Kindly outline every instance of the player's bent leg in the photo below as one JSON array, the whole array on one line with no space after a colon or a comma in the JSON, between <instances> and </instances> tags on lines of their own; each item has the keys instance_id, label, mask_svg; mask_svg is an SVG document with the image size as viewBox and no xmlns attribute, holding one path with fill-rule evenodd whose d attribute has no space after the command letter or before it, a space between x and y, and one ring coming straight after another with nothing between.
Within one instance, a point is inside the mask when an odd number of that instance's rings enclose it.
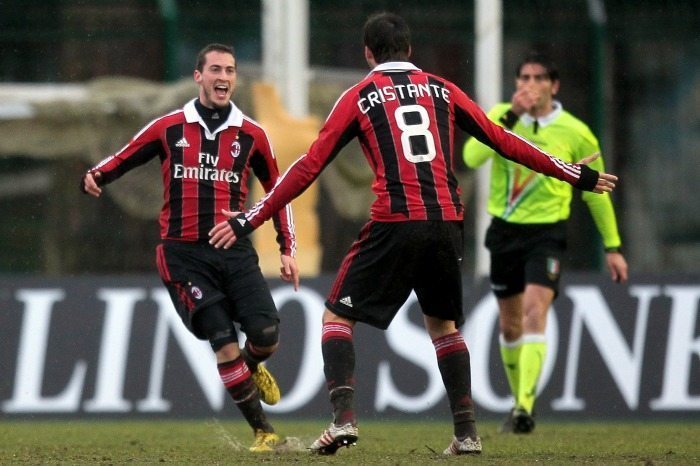
<instances>
[{"instance_id":1,"label":"player's bent leg","mask_svg":"<svg viewBox=\"0 0 700 466\"><path fill-rule=\"evenodd\" d=\"M260 393L261 400L268 405L273 405L279 402L281 394L277 381L263 363L277 350L279 335L279 328L278 323L264 316L255 316L244 320L243 325L247 338L242 354L251 371L251 376Z\"/></svg>"},{"instance_id":2,"label":"player's bent leg","mask_svg":"<svg viewBox=\"0 0 700 466\"><path fill-rule=\"evenodd\" d=\"M222 303L216 303L199 311L195 316L195 324L199 332L208 338L211 346L216 355L217 367L221 380L227 391L255 434L256 440L252 451L265 451L278 440L262 408L259 391L252 379L250 370L239 349L236 330L233 323L230 319Z\"/></svg>"},{"instance_id":3,"label":"player's bent leg","mask_svg":"<svg viewBox=\"0 0 700 466\"><path fill-rule=\"evenodd\" d=\"M232 399L252 429L256 438L255 444L251 447L251 451L267 451L266 445L270 447L276 443L278 439L262 408L258 389L253 382L247 365L241 356L234 360L221 363L217 366L222 381Z\"/></svg>"}]
</instances>

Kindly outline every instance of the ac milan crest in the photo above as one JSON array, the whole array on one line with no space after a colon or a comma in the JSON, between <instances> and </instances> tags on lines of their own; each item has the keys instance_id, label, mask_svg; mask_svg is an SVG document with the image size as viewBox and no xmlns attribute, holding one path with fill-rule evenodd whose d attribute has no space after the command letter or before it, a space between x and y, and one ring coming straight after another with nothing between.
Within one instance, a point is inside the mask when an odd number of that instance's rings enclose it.
<instances>
[{"instance_id":1,"label":"ac milan crest","mask_svg":"<svg viewBox=\"0 0 700 466\"><path fill-rule=\"evenodd\" d=\"M235 158L239 156L241 150L241 146L239 142L238 141L234 141L231 146L231 150L230 152L233 158Z\"/></svg>"},{"instance_id":2,"label":"ac milan crest","mask_svg":"<svg viewBox=\"0 0 700 466\"><path fill-rule=\"evenodd\" d=\"M191 293L194 298L198 300L200 300L203 296L201 289L196 286L192 286L191 289Z\"/></svg>"}]
</instances>

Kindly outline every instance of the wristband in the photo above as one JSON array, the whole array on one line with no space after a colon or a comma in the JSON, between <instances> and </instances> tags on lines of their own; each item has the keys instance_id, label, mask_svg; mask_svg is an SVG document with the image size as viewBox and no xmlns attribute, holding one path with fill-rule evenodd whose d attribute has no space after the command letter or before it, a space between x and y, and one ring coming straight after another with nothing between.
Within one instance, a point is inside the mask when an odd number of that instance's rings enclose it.
<instances>
[{"instance_id":1,"label":"wristband","mask_svg":"<svg viewBox=\"0 0 700 466\"><path fill-rule=\"evenodd\" d=\"M229 223L235 235L238 239L245 237L249 234L255 229L247 219L244 213L240 213L235 217L228 219L228 223Z\"/></svg>"},{"instance_id":2,"label":"wristband","mask_svg":"<svg viewBox=\"0 0 700 466\"><path fill-rule=\"evenodd\" d=\"M584 191L593 191L597 185L599 176L599 172L590 168L586 165L577 165L580 169L580 174L579 179L572 185L577 188Z\"/></svg>"},{"instance_id":3,"label":"wristband","mask_svg":"<svg viewBox=\"0 0 700 466\"><path fill-rule=\"evenodd\" d=\"M622 253L622 251L621 246L618 246L614 247L607 247L603 250L605 250L605 253Z\"/></svg>"},{"instance_id":4,"label":"wristband","mask_svg":"<svg viewBox=\"0 0 700 466\"><path fill-rule=\"evenodd\" d=\"M519 119L519 116L510 109L506 113L499 118L499 122L503 124L507 129L512 129L515 125Z\"/></svg>"}]
</instances>

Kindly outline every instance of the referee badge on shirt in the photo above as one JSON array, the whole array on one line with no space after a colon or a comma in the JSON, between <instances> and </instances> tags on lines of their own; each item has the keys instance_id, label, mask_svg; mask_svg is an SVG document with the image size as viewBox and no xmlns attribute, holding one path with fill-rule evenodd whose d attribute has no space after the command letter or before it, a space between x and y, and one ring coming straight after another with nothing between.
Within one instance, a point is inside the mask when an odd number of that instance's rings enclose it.
<instances>
[{"instance_id":1,"label":"referee badge on shirt","mask_svg":"<svg viewBox=\"0 0 700 466\"><path fill-rule=\"evenodd\" d=\"M241 147L240 143L236 140L231 144L231 148L230 152L232 157L235 158L239 156L241 151Z\"/></svg>"},{"instance_id":2,"label":"referee badge on shirt","mask_svg":"<svg viewBox=\"0 0 700 466\"><path fill-rule=\"evenodd\" d=\"M560 272L560 263L558 259L551 257L547 259L547 263L546 267L547 275L550 280L554 280L558 279Z\"/></svg>"}]
</instances>

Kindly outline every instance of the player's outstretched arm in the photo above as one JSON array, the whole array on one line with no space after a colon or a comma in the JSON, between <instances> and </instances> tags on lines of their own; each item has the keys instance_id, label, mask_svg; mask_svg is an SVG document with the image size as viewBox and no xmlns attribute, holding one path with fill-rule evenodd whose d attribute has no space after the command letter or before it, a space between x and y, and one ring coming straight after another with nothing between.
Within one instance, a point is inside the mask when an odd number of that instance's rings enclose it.
<instances>
[{"instance_id":1,"label":"player's outstretched arm","mask_svg":"<svg viewBox=\"0 0 700 466\"><path fill-rule=\"evenodd\" d=\"M598 176L598 180L596 185L592 192L599 194L606 192L612 192L615 188L618 177L612 174L605 173L599 172ZM578 162L581 165L587 165L597 159L601 155L597 153L586 157Z\"/></svg>"}]
</instances>

